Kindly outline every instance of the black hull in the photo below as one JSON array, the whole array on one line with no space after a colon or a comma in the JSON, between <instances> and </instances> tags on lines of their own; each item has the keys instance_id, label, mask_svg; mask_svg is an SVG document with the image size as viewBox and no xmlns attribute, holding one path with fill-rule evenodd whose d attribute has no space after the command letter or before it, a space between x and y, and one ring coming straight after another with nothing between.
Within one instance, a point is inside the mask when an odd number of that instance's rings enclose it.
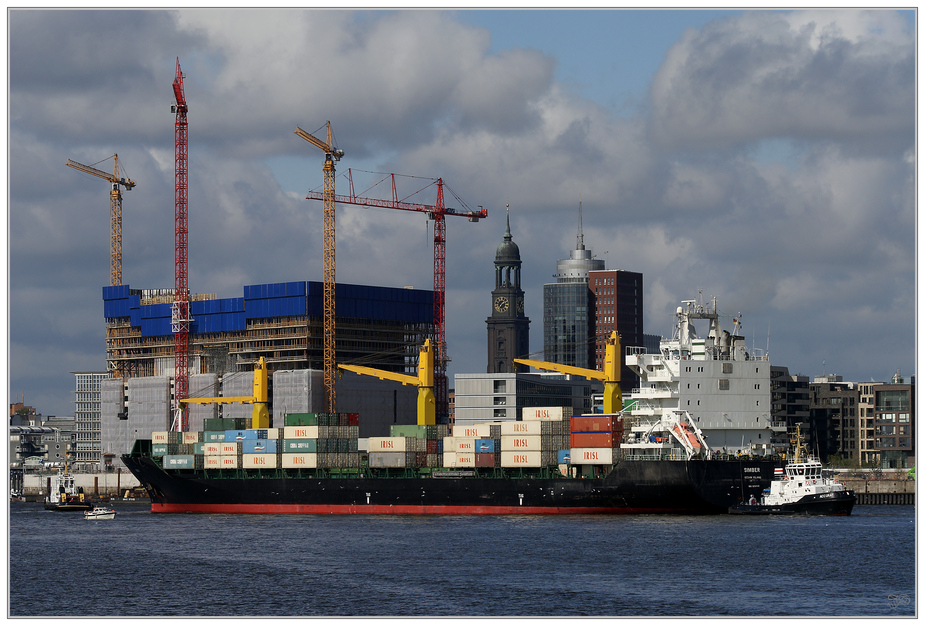
<instances>
[{"instance_id":1,"label":"black hull","mask_svg":"<svg viewBox=\"0 0 925 626\"><path fill-rule=\"evenodd\" d=\"M88 502L67 502L63 503L57 502L46 502L43 509L58 512L69 512L86 511L92 509L92 503Z\"/></svg>"},{"instance_id":2,"label":"black hull","mask_svg":"<svg viewBox=\"0 0 925 626\"><path fill-rule=\"evenodd\" d=\"M732 514L749 515L809 515L842 516L850 515L857 498L852 490L825 494L816 494L805 496L795 503L779 505L752 505L742 504L731 507L728 511Z\"/></svg>"},{"instance_id":3,"label":"black hull","mask_svg":"<svg viewBox=\"0 0 925 626\"><path fill-rule=\"evenodd\" d=\"M725 513L733 505L770 485L777 462L701 460L683 461L624 461L615 465L607 475L598 478L524 477L515 472L505 477L478 475L476 471L444 472L442 476L386 477L373 471L365 476L340 477L315 475L304 470L162 470L152 458L126 455L122 460L149 492L152 512L226 513L335 514L596 514L675 513L710 514Z\"/></svg>"}]
</instances>

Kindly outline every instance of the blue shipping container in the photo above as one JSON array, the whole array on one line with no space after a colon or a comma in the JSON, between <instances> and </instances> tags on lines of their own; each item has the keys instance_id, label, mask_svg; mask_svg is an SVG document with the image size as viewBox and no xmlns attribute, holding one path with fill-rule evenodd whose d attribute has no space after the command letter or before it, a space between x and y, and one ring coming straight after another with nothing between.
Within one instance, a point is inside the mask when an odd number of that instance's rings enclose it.
<instances>
[{"instance_id":1,"label":"blue shipping container","mask_svg":"<svg viewBox=\"0 0 925 626\"><path fill-rule=\"evenodd\" d=\"M257 430L225 430L225 437L224 441L227 443L240 441L253 440L257 439Z\"/></svg>"},{"instance_id":2,"label":"blue shipping container","mask_svg":"<svg viewBox=\"0 0 925 626\"><path fill-rule=\"evenodd\" d=\"M570 464L570 450L559 450L558 453L558 464Z\"/></svg>"},{"instance_id":3,"label":"blue shipping container","mask_svg":"<svg viewBox=\"0 0 925 626\"><path fill-rule=\"evenodd\" d=\"M264 454L277 454L277 440L261 439L244 439L242 449L244 454L250 454L260 453Z\"/></svg>"},{"instance_id":4,"label":"blue shipping container","mask_svg":"<svg viewBox=\"0 0 925 626\"><path fill-rule=\"evenodd\" d=\"M495 443L494 439L476 439L475 444L475 453L495 453Z\"/></svg>"}]
</instances>

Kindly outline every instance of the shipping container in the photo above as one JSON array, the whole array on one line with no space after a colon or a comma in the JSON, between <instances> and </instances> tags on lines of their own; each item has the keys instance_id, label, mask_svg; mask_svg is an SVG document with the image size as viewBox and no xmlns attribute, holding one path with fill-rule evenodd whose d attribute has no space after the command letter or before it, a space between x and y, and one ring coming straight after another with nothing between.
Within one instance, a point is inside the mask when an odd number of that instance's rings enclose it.
<instances>
[{"instance_id":1,"label":"shipping container","mask_svg":"<svg viewBox=\"0 0 925 626\"><path fill-rule=\"evenodd\" d=\"M592 416L585 415L571 417L571 433L606 432L622 432L622 421L618 416L606 415L598 415Z\"/></svg>"},{"instance_id":2,"label":"shipping container","mask_svg":"<svg viewBox=\"0 0 925 626\"><path fill-rule=\"evenodd\" d=\"M212 469L221 468L221 461L220 463L222 457L217 455L213 456L204 456L203 460L204 468L208 469Z\"/></svg>"},{"instance_id":3,"label":"shipping container","mask_svg":"<svg viewBox=\"0 0 925 626\"><path fill-rule=\"evenodd\" d=\"M613 445L613 434L609 432L587 432L583 433L572 433L570 437L571 448L611 448Z\"/></svg>"},{"instance_id":4,"label":"shipping container","mask_svg":"<svg viewBox=\"0 0 925 626\"><path fill-rule=\"evenodd\" d=\"M163 463L162 467L165 469L196 469L197 467L196 461L197 457L191 454L186 455L167 455L163 457ZM202 457L198 457L201 464L202 460Z\"/></svg>"},{"instance_id":5,"label":"shipping container","mask_svg":"<svg viewBox=\"0 0 925 626\"><path fill-rule=\"evenodd\" d=\"M501 435L538 435L542 434L542 422L538 421L510 421L501 423Z\"/></svg>"},{"instance_id":6,"label":"shipping container","mask_svg":"<svg viewBox=\"0 0 925 626\"><path fill-rule=\"evenodd\" d=\"M283 439L283 453L317 453L317 439Z\"/></svg>"},{"instance_id":7,"label":"shipping container","mask_svg":"<svg viewBox=\"0 0 925 626\"><path fill-rule=\"evenodd\" d=\"M318 417L316 413L291 413L284 416L284 426L318 426Z\"/></svg>"},{"instance_id":8,"label":"shipping container","mask_svg":"<svg viewBox=\"0 0 925 626\"><path fill-rule=\"evenodd\" d=\"M571 465L590 464L596 464L609 465L613 463L613 452L612 448L573 448L571 451Z\"/></svg>"},{"instance_id":9,"label":"shipping container","mask_svg":"<svg viewBox=\"0 0 925 626\"><path fill-rule=\"evenodd\" d=\"M222 469L236 469L239 467L238 456L236 455L223 455L219 457L220 465Z\"/></svg>"},{"instance_id":10,"label":"shipping container","mask_svg":"<svg viewBox=\"0 0 925 626\"><path fill-rule=\"evenodd\" d=\"M170 443L168 440L168 435L172 433L165 431L158 431L152 432L151 439L153 444L165 444Z\"/></svg>"},{"instance_id":11,"label":"shipping container","mask_svg":"<svg viewBox=\"0 0 925 626\"><path fill-rule=\"evenodd\" d=\"M171 453L169 449L170 444L162 443L152 444L152 456L157 457L162 457Z\"/></svg>"},{"instance_id":12,"label":"shipping container","mask_svg":"<svg viewBox=\"0 0 925 626\"><path fill-rule=\"evenodd\" d=\"M376 452L415 452L417 445L415 438L405 437L369 437L368 447L369 453Z\"/></svg>"},{"instance_id":13,"label":"shipping container","mask_svg":"<svg viewBox=\"0 0 925 626\"><path fill-rule=\"evenodd\" d=\"M544 421L562 421L572 411L563 407L524 407L522 410L522 419L525 421L531 420Z\"/></svg>"},{"instance_id":14,"label":"shipping container","mask_svg":"<svg viewBox=\"0 0 925 626\"><path fill-rule=\"evenodd\" d=\"M524 467L542 467L542 456L540 450L528 451L530 450L514 451L506 450L502 449L501 454L501 467L509 468Z\"/></svg>"},{"instance_id":15,"label":"shipping container","mask_svg":"<svg viewBox=\"0 0 925 626\"><path fill-rule=\"evenodd\" d=\"M198 442L193 445L193 454L200 455L204 455L204 446L207 445L203 442Z\"/></svg>"},{"instance_id":16,"label":"shipping container","mask_svg":"<svg viewBox=\"0 0 925 626\"><path fill-rule=\"evenodd\" d=\"M203 444L203 455L212 455L217 456L222 454L222 444L214 442L208 442Z\"/></svg>"},{"instance_id":17,"label":"shipping container","mask_svg":"<svg viewBox=\"0 0 925 626\"><path fill-rule=\"evenodd\" d=\"M508 435L502 435L500 438L500 448L502 452L507 451L516 451L525 450L538 451L542 450L542 437L537 435L522 436Z\"/></svg>"},{"instance_id":18,"label":"shipping container","mask_svg":"<svg viewBox=\"0 0 925 626\"><path fill-rule=\"evenodd\" d=\"M428 426L420 425L390 425L390 436L395 437L411 437L424 439L428 439Z\"/></svg>"},{"instance_id":19,"label":"shipping container","mask_svg":"<svg viewBox=\"0 0 925 626\"><path fill-rule=\"evenodd\" d=\"M243 454L242 461L242 468L268 468L272 469L277 467L277 454Z\"/></svg>"},{"instance_id":20,"label":"shipping container","mask_svg":"<svg viewBox=\"0 0 925 626\"><path fill-rule=\"evenodd\" d=\"M496 449L495 439L476 439L474 443L474 449L476 454L485 453L494 453Z\"/></svg>"},{"instance_id":21,"label":"shipping container","mask_svg":"<svg viewBox=\"0 0 925 626\"><path fill-rule=\"evenodd\" d=\"M318 439L320 426L286 426L283 430L283 439Z\"/></svg>"},{"instance_id":22,"label":"shipping container","mask_svg":"<svg viewBox=\"0 0 925 626\"><path fill-rule=\"evenodd\" d=\"M182 443L187 444L191 444L196 443L201 441L202 434L198 431L190 431L182 433Z\"/></svg>"},{"instance_id":23,"label":"shipping container","mask_svg":"<svg viewBox=\"0 0 925 626\"><path fill-rule=\"evenodd\" d=\"M225 442L220 444L221 448L220 449L221 455L236 455L242 453L242 443L238 442L232 443Z\"/></svg>"},{"instance_id":24,"label":"shipping container","mask_svg":"<svg viewBox=\"0 0 925 626\"><path fill-rule=\"evenodd\" d=\"M281 468L317 468L317 454L309 452L295 453L284 452L281 456Z\"/></svg>"},{"instance_id":25,"label":"shipping container","mask_svg":"<svg viewBox=\"0 0 925 626\"><path fill-rule=\"evenodd\" d=\"M491 467L495 467L495 457L494 453L478 453L478 451L475 455L475 467L484 468Z\"/></svg>"},{"instance_id":26,"label":"shipping container","mask_svg":"<svg viewBox=\"0 0 925 626\"><path fill-rule=\"evenodd\" d=\"M225 438L225 430L219 431L203 431L203 441L208 443L211 442L224 442Z\"/></svg>"},{"instance_id":27,"label":"shipping container","mask_svg":"<svg viewBox=\"0 0 925 626\"><path fill-rule=\"evenodd\" d=\"M468 425L454 425L452 431L453 437L473 438L491 438L491 425L487 423L482 424Z\"/></svg>"},{"instance_id":28,"label":"shipping container","mask_svg":"<svg viewBox=\"0 0 925 626\"><path fill-rule=\"evenodd\" d=\"M443 454L443 466L448 468L465 467L470 468L475 466L475 454L470 452L456 452L446 453Z\"/></svg>"},{"instance_id":29,"label":"shipping container","mask_svg":"<svg viewBox=\"0 0 925 626\"><path fill-rule=\"evenodd\" d=\"M406 467L406 454L403 452L391 452L369 451L369 468L399 468Z\"/></svg>"},{"instance_id":30,"label":"shipping container","mask_svg":"<svg viewBox=\"0 0 925 626\"><path fill-rule=\"evenodd\" d=\"M278 441L274 439L249 439L242 442L242 452L245 454L276 454L278 450Z\"/></svg>"},{"instance_id":31,"label":"shipping container","mask_svg":"<svg viewBox=\"0 0 925 626\"><path fill-rule=\"evenodd\" d=\"M557 458L558 464L562 465L565 464L569 464L571 459L571 450L558 450Z\"/></svg>"},{"instance_id":32,"label":"shipping container","mask_svg":"<svg viewBox=\"0 0 925 626\"><path fill-rule=\"evenodd\" d=\"M257 439L257 430L246 430L225 430L225 442L229 442L242 441L246 439Z\"/></svg>"}]
</instances>

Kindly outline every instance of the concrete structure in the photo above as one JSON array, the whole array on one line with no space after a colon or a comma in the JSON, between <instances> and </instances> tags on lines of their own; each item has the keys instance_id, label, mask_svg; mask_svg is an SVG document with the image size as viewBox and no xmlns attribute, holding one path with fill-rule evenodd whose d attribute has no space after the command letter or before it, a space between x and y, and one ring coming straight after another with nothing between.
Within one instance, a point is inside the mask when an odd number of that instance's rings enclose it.
<instances>
[{"instance_id":1,"label":"concrete structure","mask_svg":"<svg viewBox=\"0 0 925 626\"><path fill-rule=\"evenodd\" d=\"M522 412L524 407L565 407L573 414L591 413L591 394L602 389L602 384L579 377L572 377L556 373L531 374L527 373L489 373L485 374L455 374L455 425L467 425L495 421L517 421L522 419Z\"/></svg>"},{"instance_id":2,"label":"concrete structure","mask_svg":"<svg viewBox=\"0 0 925 626\"><path fill-rule=\"evenodd\" d=\"M86 371L84 372L72 372L75 377L75 407L76 447L74 457L75 468L92 469L98 469L100 460L101 424L100 404L101 400L101 382L110 378L110 373L106 371Z\"/></svg>"}]
</instances>

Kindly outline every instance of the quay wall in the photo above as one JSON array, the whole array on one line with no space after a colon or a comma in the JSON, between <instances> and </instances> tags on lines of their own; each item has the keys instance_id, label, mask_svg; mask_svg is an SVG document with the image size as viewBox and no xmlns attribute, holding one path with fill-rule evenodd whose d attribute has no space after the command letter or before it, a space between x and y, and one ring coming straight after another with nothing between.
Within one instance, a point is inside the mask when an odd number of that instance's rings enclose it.
<instances>
[{"instance_id":1,"label":"quay wall","mask_svg":"<svg viewBox=\"0 0 925 626\"><path fill-rule=\"evenodd\" d=\"M125 490L130 490L142 486L136 477L126 470L100 473L77 473L73 474L76 486L83 488L85 494L92 496L100 496L117 497L122 495ZM50 487L52 474L26 474L23 478L23 492L27 499L44 499Z\"/></svg>"},{"instance_id":2,"label":"quay wall","mask_svg":"<svg viewBox=\"0 0 925 626\"><path fill-rule=\"evenodd\" d=\"M837 479L847 488L854 491L857 497L857 505L878 504L915 504L915 481L904 479L890 479L872 480L861 478L845 478L841 477Z\"/></svg>"}]
</instances>

